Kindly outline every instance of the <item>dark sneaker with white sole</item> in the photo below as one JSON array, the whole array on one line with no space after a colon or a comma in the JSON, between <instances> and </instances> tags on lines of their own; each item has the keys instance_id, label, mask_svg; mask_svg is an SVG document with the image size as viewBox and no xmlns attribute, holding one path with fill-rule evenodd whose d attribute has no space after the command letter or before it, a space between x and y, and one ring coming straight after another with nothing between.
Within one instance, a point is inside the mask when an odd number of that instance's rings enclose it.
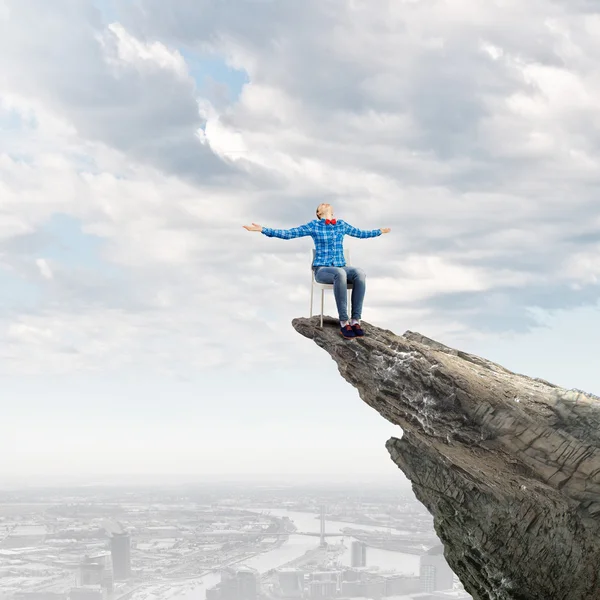
<instances>
[{"instance_id":1,"label":"dark sneaker with white sole","mask_svg":"<svg viewBox=\"0 0 600 600\"><path fill-rule=\"evenodd\" d=\"M353 329L349 323L344 326L340 326L340 331L341 335L347 339L353 339L357 336L356 335Z\"/></svg>"},{"instance_id":2,"label":"dark sneaker with white sole","mask_svg":"<svg viewBox=\"0 0 600 600\"><path fill-rule=\"evenodd\" d=\"M359 337L364 336L364 331L361 327L359 323L352 325L352 328L354 332L356 337Z\"/></svg>"}]
</instances>

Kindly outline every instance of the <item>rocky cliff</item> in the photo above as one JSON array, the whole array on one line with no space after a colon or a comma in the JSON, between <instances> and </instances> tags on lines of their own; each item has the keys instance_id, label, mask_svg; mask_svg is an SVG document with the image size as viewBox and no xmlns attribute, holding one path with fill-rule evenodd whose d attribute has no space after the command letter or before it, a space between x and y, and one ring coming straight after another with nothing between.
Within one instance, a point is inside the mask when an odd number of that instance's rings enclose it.
<instances>
[{"instance_id":1,"label":"rocky cliff","mask_svg":"<svg viewBox=\"0 0 600 600\"><path fill-rule=\"evenodd\" d=\"M361 399L402 430L385 444L392 459L411 481L414 493L433 515L436 532L444 545L446 561L462 581L466 590L477 600L600 600L600 398L575 390L565 390L545 381L516 374L490 361L447 347L412 331L400 336L364 322L366 337L350 341L340 337L338 322L328 318L321 330L318 318L295 318L293 328L325 350L337 364L340 374L358 390Z\"/></svg>"}]
</instances>

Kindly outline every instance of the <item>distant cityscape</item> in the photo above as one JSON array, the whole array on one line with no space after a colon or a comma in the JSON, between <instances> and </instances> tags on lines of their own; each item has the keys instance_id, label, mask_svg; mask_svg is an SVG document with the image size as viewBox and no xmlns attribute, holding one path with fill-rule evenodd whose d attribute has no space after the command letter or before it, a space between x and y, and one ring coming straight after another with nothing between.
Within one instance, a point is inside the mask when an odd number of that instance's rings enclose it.
<instances>
[{"instance_id":1,"label":"distant cityscape","mask_svg":"<svg viewBox=\"0 0 600 600\"><path fill-rule=\"evenodd\" d=\"M431 517L409 492L382 490L323 489L307 487L273 486L174 486L161 488L81 487L70 489L7 490L0 492L0 600L323 600L364 599L415 600L470 599L444 559L443 548L434 531Z\"/></svg>"}]
</instances>

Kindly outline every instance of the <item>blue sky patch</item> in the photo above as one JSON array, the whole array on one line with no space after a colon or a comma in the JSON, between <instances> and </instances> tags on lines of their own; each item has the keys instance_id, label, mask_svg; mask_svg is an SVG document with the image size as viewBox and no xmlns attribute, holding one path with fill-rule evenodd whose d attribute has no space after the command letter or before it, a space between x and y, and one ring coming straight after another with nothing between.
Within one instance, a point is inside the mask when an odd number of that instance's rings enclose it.
<instances>
[{"instance_id":1,"label":"blue sky patch","mask_svg":"<svg viewBox=\"0 0 600 600\"><path fill-rule=\"evenodd\" d=\"M115 7L114 0L95 0L94 4L99 11L101 12L103 20L107 25L116 21L117 21L117 12Z\"/></svg>"},{"instance_id":2,"label":"blue sky patch","mask_svg":"<svg viewBox=\"0 0 600 600\"><path fill-rule=\"evenodd\" d=\"M16 131L21 130L24 126L29 125L36 125L32 122L26 122L20 113L14 110L9 110L0 112L0 132Z\"/></svg>"},{"instance_id":3,"label":"blue sky patch","mask_svg":"<svg viewBox=\"0 0 600 600\"><path fill-rule=\"evenodd\" d=\"M223 96L221 100L228 103L236 102L239 98L244 85L250 81L248 75L245 71L235 69L226 64L225 59L216 55L210 56L196 54L189 50L178 48L186 62L191 75L196 82L199 94L206 97L213 101L222 88Z\"/></svg>"},{"instance_id":4,"label":"blue sky patch","mask_svg":"<svg viewBox=\"0 0 600 600\"><path fill-rule=\"evenodd\" d=\"M38 304L41 296L41 291L40 287L32 282L5 268L0 267L0 289L3 291L0 295L0 314L13 311L25 312L29 310L33 310Z\"/></svg>"},{"instance_id":5,"label":"blue sky patch","mask_svg":"<svg viewBox=\"0 0 600 600\"><path fill-rule=\"evenodd\" d=\"M69 215L56 212L46 223L42 228L43 237L46 242L41 253L41 257L54 261L68 268L83 268L105 273L114 272L114 267L101 258L102 247L104 242L102 238L84 233L79 220Z\"/></svg>"}]
</instances>

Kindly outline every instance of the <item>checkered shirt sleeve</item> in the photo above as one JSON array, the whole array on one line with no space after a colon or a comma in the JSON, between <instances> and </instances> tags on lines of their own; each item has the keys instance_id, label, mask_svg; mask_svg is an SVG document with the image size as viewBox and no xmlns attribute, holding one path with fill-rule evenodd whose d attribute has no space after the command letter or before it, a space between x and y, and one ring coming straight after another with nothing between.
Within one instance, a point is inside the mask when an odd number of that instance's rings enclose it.
<instances>
[{"instance_id":1,"label":"checkered shirt sleeve","mask_svg":"<svg viewBox=\"0 0 600 600\"><path fill-rule=\"evenodd\" d=\"M261 232L265 235L269 237L275 237L288 240L291 239L309 236L312 234L312 230L309 224L305 224L298 227L293 228L289 229L276 229L265 227L264 226Z\"/></svg>"},{"instance_id":2,"label":"checkered shirt sleeve","mask_svg":"<svg viewBox=\"0 0 600 600\"><path fill-rule=\"evenodd\" d=\"M360 238L369 238L379 236L381 235L381 229L367 230L362 230L352 226L344 221L344 233L353 237Z\"/></svg>"}]
</instances>

